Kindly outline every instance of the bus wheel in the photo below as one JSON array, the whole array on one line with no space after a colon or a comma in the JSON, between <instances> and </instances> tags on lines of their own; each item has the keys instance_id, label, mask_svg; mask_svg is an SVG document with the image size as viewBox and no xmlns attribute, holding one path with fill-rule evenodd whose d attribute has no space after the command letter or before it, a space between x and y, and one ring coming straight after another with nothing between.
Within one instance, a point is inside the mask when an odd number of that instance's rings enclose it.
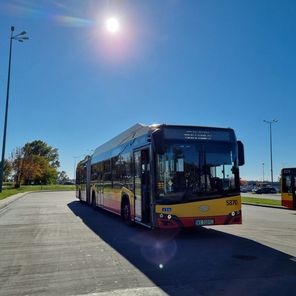
<instances>
[{"instance_id":1,"label":"bus wheel","mask_svg":"<svg viewBox=\"0 0 296 296\"><path fill-rule=\"evenodd\" d=\"M95 210L96 206L96 203L95 194L93 191L92 198L92 206Z\"/></svg>"},{"instance_id":2,"label":"bus wheel","mask_svg":"<svg viewBox=\"0 0 296 296\"><path fill-rule=\"evenodd\" d=\"M125 223L130 226L132 225L131 216L130 206L128 202L126 201L125 201L122 208L122 217Z\"/></svg>"}]
</instances>

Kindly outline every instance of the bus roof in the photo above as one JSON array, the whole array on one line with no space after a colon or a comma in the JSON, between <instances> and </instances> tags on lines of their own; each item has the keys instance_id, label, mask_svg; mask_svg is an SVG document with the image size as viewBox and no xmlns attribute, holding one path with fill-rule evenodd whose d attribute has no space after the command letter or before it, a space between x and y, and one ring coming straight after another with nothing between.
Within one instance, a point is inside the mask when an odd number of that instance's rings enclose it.
<instances>
[{"instance_id":1,"label":"bus roof","mask_svg":"<svg viewBox=\"0 0 296 296\"><path fill-rule=\"evenodd\" d=\"M147 125L138 123L133 126L129 128L110 140L100 146L96 148L92 156L92 158L94 161L104 154L119 146L129 142L139 137L150 134L154 131L162 127L181 128L196 128L216 130L225 131L233 131L232 129L228 128L207 127L203 126L178 125L157 124Z\"/></svg>"},{"instance_id":2,"label":"bus roof","mask_svg":"<svg viewBox=\"0 0 296 296\"><path fill-rule=\"evenodd\" d=\"M87 155L83 158L85 159L80 160L77 164L77 168L79 166L85 165L89 160L91 156L89 155Z\"/></svg>"},{"instance_id":3,"label":"bus roof","mask_svg":"<svg viewBox=\"0 0 296 296\"><path fill-rule=\"evenodd\" d=\"M154 125L150 126L137 123L117 136L113 138L107 142L96 148L92 156L94 158L115 148L118 146L128 142L138 137L148 134L149 131L152 131L158 127L158 125Z\"/></svg>"}]
</instances>

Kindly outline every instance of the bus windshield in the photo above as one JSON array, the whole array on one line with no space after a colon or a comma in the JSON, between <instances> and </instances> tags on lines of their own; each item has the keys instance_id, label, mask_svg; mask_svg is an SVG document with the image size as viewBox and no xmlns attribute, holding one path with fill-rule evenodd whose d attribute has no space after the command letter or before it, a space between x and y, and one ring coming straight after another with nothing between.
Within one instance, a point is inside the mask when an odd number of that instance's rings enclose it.
<instances>
[{"instance_id":1,"label":"bus windshield","mask_svg":"<svg viewBox=\"0 0 296 296\"><path fill-rule=\"evenodd\" d=\"M164 154L158 154L156 158L156 197L158 202L172 203L221 197L235 194L239 194L239 180L237 162L237 153L235 143L217 142L212 142L201 143L191 142L186 143L178 142L168 142L166 146L166 150Z\"/></svg>"}]
</instances>

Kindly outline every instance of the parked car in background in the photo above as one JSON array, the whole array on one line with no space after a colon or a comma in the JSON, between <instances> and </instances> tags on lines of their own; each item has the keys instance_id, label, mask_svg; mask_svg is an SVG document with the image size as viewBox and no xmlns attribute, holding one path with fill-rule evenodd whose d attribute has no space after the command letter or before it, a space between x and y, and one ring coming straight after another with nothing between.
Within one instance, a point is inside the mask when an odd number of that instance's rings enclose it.
<instances>
[{"instance_id":1,"label":"parked car in background","mask_svg":"<svg viewBox=\"0 0 296 296\"><path fill-rule=\"evenodd\" d=\"M253 188L253 186L241 186L240 188L240 192L244 193L251 192L252 192Z\"/></svg>"},{"instance_id":2,"label":"parked car in background","mask_svg":"<svg viewBox=\"0 0 296 296\"><path fill-rule=\"evenodd\" d=\"M62 184L65 185L75 185L75 182L71 181L66 181Z\"/></svg>"},{"instance_id":3,"label":"parked car in background","mask_svg":"<svg viewBox=\"0 0 296 296\"><path fill-rule=\"evenodd\" d=\"M248 188L244 187L241 186L240 188L240 192L244 193L248 192Z\"/></svg>"},{"instance_id":4,"label":"parked car in background","mask_svg":"<svg viewBox=\"0 0 296 296\"><path fill-rule=\"evenodd\" d=\"M272 187L262 187L264 188L260 188L254 191L254 193L259 194L273 194L277 193L276 189Z\"/></svg>"}]
</instances>

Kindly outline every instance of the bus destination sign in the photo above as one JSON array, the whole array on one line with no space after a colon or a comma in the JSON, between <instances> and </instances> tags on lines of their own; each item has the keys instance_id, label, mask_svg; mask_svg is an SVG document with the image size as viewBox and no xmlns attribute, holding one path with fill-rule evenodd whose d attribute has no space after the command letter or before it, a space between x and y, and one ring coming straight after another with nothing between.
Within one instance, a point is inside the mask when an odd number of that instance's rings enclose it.
<instances>
[{"instance_id":1,"label":"bus destination sign","mask_svg":"<svg viewBox=\"0 0 296 296\"><path fill-rule=\"evenodd\" d=\"M190 129L170 128L166 128L164 131L164 135L166 139L188 140L209 141L231 141L232 137L231 136L231 130L204 129L202 128Z\"/></svg>"},{"instance_id":2,"label":"bus destination sign","mask_svg":"<svg viewBox=\"0 0 296 296\"><path fill-rule=\"evenodd\" d=\"M288 175L292 174L295 175L296 173L296 168L284 168L286 169L282 169L282 171L284 175Z\"/></svg>"},{"instance_id":3,"label":"bus destination sign","mask_svg":"<svg viewBox=\"0 0 296 296\"><path fill-rule=\"evenodd\" d=\"M202 130L186 130L184 133L184 137L185 139L194 140L212 140L213 135L212 134L210 131Z\"/></svg>"}]
</instances>

